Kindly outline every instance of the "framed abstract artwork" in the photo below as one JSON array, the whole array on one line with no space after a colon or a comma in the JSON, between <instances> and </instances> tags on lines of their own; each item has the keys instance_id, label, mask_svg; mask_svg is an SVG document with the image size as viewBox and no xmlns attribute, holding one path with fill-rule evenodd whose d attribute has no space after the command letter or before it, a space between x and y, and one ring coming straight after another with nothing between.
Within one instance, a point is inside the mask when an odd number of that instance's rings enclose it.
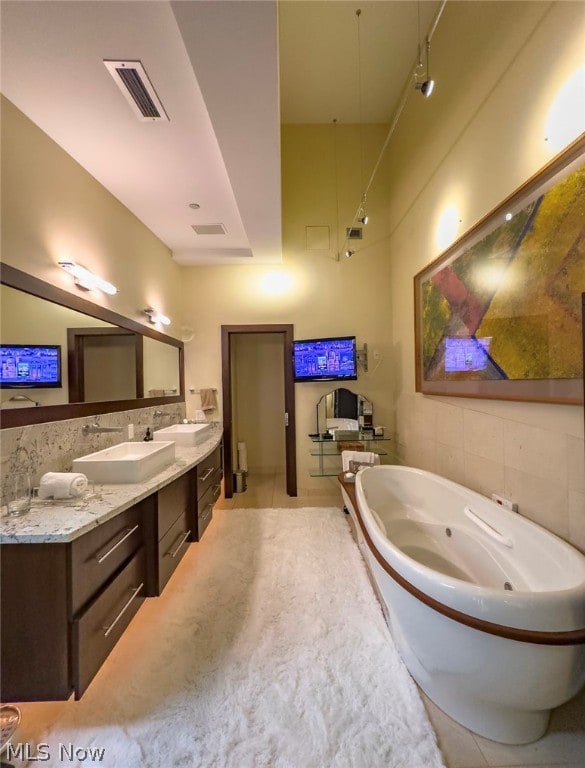
<instances>
[{"instance_id":1,"label":"framed abstract artwork","mask_svg":"<svg viewBox=\"0 0 585 768\"><path fill-rule=\"evenodd\" d=\"M416 390L425 394L580 404L583 400L583 376L581 295L585 289L585 134L578 139L414 278L415 315Z\"/></svg>"}]
</instances>

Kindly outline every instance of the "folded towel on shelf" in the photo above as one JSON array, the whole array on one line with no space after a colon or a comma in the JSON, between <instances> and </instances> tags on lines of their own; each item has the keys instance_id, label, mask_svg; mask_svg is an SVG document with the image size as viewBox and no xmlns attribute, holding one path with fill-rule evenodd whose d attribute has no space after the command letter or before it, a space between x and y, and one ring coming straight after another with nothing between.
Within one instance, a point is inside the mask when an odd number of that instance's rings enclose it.
<instances>
[{"instance_id":1,"label":"folded towel on shelf","mask_svg":"<svg viewBox=\"0 0 585 768\"><path fill-rule=\"evenodd\" d=\"M351 471L350 462L355 462L361 465L371 466L380 464L379 455L373 452L345 450L342 453L342 467L344 472Z\"/></svg>"},{"instance_id":2,"label":"folded towel on shelf","mask_svg":"<svg viewBox=\"0 0 585 768\"><path fill-rule=\"evenodd\" d=\"M216 390L211 388L210 388L200 390L201 408L204 411L213 410L217 408Z\"/></svg>"},{"instance_id":3,"label":"folded towel on shelf","mask_svg":"<svg viewBox=\"0 0 585 768\"><path fill-rule=\"evenodd\" d=\"M41 478L38 493L38 498L43 499L62 499L75 498L81 496L88 488L88 479L83 473L47 472Z\"/></svg>"}]
</instances>

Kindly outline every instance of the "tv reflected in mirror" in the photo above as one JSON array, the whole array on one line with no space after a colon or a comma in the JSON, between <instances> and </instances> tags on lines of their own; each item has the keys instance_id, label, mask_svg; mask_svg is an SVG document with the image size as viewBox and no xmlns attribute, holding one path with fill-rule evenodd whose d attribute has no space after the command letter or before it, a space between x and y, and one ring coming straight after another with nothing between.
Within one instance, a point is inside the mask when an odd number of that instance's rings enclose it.
<instances>
[{"instance_id":1,"label":"tv reflected in mirror","mask_svg":"<svg viewBox=\"0 0 585 768\"><path fill-rule=\"evenodd\" d=\"M0 346L0 388L57 388L62 386L61 377L61 345L40 345L6 344Z\"/></svg>"}]
</instances>

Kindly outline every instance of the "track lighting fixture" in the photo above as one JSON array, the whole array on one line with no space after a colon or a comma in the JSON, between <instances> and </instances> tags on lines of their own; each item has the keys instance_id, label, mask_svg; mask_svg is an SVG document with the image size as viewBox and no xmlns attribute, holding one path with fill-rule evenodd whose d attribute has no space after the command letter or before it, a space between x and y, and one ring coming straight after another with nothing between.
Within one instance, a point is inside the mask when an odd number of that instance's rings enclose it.
<instances>
[{"instance_id":1,"label":"track lighting fixture","mask_svg":"<svg viewBox=\"0 0 585 768\"><path fill-rule=\"evenodd\" d=\"M366 208L366 196L365 192L362 196L362 200L357 216L357 221L365 226L368 222L369 219Z\"/></svg>"},{"instance_id":2,"label":"track lighting fixture","mask_svg":"<svg viewBox=\"0 0 585 768\"><path fill-rule=\"evenodd\" d=\"M164 325L170 325L171 321L168 317L158 312L152 308L148 307L143 310L144 314L148 315L149 322L152 324L160 323Z\"/></svg>"},{"instance_id":3,"label":"track lighting fixture","mask_svg":"<svg viewBox=\"0 0 585 768\"><path fill-rule=\"evenodd\" d=\"M424 75L425 79L423 81L415 83L415 88L421 91L422 95L428 98L433 92L435 84L434 80L430 76L429 60L430 46L430 41L427 37L426 44L426 71ZM419 52L419 64L417 69L422 68L422 63L420 60L420 54Z\"/></svg>"},{"instance_id":4,"label":"track lighting fixture","mask_svg":"<svg viewBox=\"0 0 585 768\"><path fill-rule=\"evenodd\" d=\"M346 259L347 258L349 258L353 256L355 252L354 250L348 249L345 252Z\"/></svg>"},{"instance_id":5,"label":"track lighting fixture","mask_svg":"<svg viewBox=\"0 0 585 768\"><path fill-rule=\"evenodd\" d=\"M63 269L73 276L75 285L84 290L99 290L109 295L115 295L119 290L112 284L81 266L70 260L63 260L58 262Z\"/></svg>"}]
</instances>

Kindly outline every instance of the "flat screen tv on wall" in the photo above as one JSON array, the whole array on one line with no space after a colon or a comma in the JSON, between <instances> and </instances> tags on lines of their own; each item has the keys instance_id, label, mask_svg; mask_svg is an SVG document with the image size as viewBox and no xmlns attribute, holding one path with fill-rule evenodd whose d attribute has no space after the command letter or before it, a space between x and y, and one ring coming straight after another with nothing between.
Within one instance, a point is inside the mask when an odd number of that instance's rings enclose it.
<instances>
[{"instance_id":1,"label":"flat screen tv on wall","mask_svg":"<svg viewBox=\"0 0 585 768\"><path fill-rule=\"evenodd\" d=\"M356 336L345 336L302 340L294 340L293 345L293 366L295 382L322 381L344 381L357 379L357 359Z\"/></svg>"},{"instance_id":2,"label":"flat screen tv on wall","mask_svg":"<svg viewBox=\"0 0 585 768\"><path fill-rule=\"evenodd\" d=\"M57 388L62 386L61 379L61 345L35 345L5 344L0 346L0 388Z\"/></svg>"}]
</instances>

